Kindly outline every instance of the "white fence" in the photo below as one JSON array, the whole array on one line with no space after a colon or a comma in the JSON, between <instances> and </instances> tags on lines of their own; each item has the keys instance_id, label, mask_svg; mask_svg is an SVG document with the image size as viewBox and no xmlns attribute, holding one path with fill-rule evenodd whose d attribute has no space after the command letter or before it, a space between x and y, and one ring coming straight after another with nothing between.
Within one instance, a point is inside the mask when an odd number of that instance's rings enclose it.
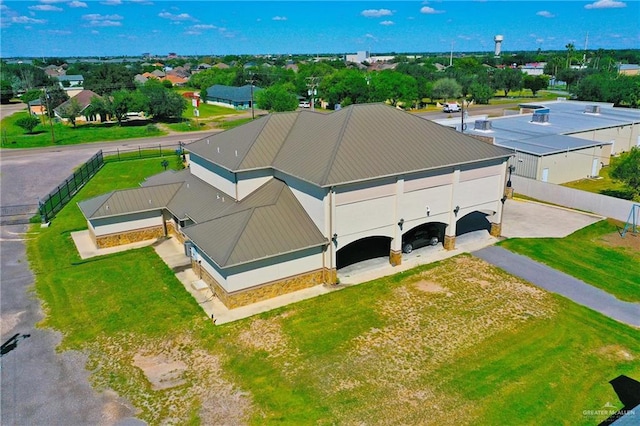
<instances>
[{"instance_id":1,"label":"white fence","mask_svg":"<svg viewBox=\"0 0 640 426\"><path fill-rule=\"evenodd\" d=\"M576 209L591 212L603 216L626 222L633 206L634 202L608 196L584 191L513 175L511 179L513 187L515 192L539 200Z\"/></svg>"}]
</instances>

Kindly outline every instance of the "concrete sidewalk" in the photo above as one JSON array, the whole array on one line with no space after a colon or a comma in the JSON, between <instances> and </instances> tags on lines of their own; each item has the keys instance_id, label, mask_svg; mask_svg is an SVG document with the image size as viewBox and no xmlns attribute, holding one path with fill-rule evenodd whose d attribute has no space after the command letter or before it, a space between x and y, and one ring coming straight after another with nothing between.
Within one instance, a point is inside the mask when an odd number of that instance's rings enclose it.
<instances>
[{"instance_id":1,"label":"concrete sidewalk","mask_svg":"<svg viewBox=\"0 0 640 426\"><path fill-rule=\"evenodd\" d=\"M471 253L475 256L503 269L509 273L526 280L539 287L551 292L559 294L573 301L603 314L613 319L640 328L640 304L621 301L610 294L573 277L526 257L496 246L491 246Z\"/></svg>"}]
</instances>

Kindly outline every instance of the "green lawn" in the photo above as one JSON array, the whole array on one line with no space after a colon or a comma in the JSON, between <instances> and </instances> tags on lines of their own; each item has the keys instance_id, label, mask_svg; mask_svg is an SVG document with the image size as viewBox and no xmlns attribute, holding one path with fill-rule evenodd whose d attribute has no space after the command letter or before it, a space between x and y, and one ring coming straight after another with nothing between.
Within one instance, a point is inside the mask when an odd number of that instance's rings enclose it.
<instances>
[{"instance_id":1,"label":"green lawn","mask_svg":"<svg viewBox=\"0 0 640 426\"><path fill-rule=\"evenodd\" d=\"M16 113L3 119L1 123L2 132L1 148L27 148L58 145L69 145L93 142L138 138L163 135L167 133L161 131L155 126L147 126L146 122L140 125L134 120L126 122L120 127L115 123L93 124L79 124L76 128L60 123L53 123L53 138L49 122L42 123L35 128L33 134L28 134L14 123L20 118L26 116L27 111Z\"/></svg>"},{"instance_id":2,"label":"green lawn","mask_svg":"<svg viewBox=\"0 0 640 426\"><path fill-rule=\"evenodd\" d=\"M600 179L581 179L576 181L568 182L562 185L572 188L590 192L613 196L618 198L631 199L632 195L627 187L622 182L614 181L609 175L610 167L603 167L599 174ZM636 196L633 200L640 202L640 196Z\"/></svg>"},{"instance_id":3,"label":"green lawn","mask_svg":"<svg viewBox=\"0 0 640 426\"><path fill-rule=\"evenodd\" d=\"M46 228L33 227L27 244L29 261L36 274L35 292L43 300L46 316L41 325L62 331L61 349L79 349L88 354L92 382L97 389L112 388L141 411L137 415L151 424L167 423L325 424L596 424L607 416L585 416L584 410L599 410L607 403L623 407L608 381L623 374L640 380L640 341L636 330L552 294L546 293L467 254L332 293L226 325L214 326L151 247L81 261L69 234L87 227L75 202L118 188L135 187L145 176L163 171L157 159L107 164ZM137 363L142 355L180 362L185 368L178 386L156 391ZM608 261L607 273L621 275L629 266ZM602 232L588 227L587 234L596 237Z\"/></svg>"},{"instance_id":4,"label":"green lawn","mask_svg":"<svg viewBox=\"0 0 640 426\"><path fill-rule=\"evenodd\" d=\"M640 251L631 247L619 246L625 243L617 233L620 227L611 221L604 220L582 229L564 238L525 238L509 239L499 243L505 248L524 255L567 273L588 283L604 290L618 298L627 301L640 302L640 268L637 267L640 262ZM631 234L625 238L634 239Z\"/></svg>"}]
</instances>

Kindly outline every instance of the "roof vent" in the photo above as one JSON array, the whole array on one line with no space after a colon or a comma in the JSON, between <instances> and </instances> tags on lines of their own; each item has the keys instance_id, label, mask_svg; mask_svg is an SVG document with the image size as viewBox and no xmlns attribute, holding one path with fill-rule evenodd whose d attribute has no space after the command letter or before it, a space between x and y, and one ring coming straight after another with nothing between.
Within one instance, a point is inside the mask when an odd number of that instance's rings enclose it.
<instances>
[{"instance_id":1,"label":"roof vent","mask_svg":"<svg viewBox=\"0 0 640 426\"><path fill-rule=\"evenodd\" d=\"M532 122L537 123L548 123L549 121L549 112L539 112L535 111L532 117Z\"/></svg>"},{"instance_id":2,"label":"roof vent","mask_svg":"<svg viewBox=\"0 0 640 426\"><path fill-rule=\"evenodd\" d=\"M488 131L492 129L490 120L475 120L474 130Z\"/></svg>"},{"instance_id":3,"label":"roof vent","mask_svg":"<svg viewBox=\"0 0 640 426\"><path fill-rule=\"evenodd\" d=\"M598 105L587 105L584 112L588 114L599 114L600 112L600 106Z\"/></svg>"}]
</instances>

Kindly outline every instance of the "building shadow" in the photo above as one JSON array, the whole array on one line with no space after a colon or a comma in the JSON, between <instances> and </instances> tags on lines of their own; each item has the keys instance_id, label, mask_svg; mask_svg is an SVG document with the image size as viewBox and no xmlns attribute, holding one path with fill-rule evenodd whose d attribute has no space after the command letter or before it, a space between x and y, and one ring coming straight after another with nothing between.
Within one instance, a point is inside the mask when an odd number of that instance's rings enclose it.
<instances>
[{"instance_id":1,"label":"building shadow","mask_svg":"<svg viewBox=\"0 0 640 426\"><path fill-rule=\"evenodd\" d=\"M619 400L624 404L624 407L599 424L599 426L604 426L611 425L640 404L640 382L625 375L620 375L609 382L618 396ZM630 424L639 424L634 422L640 422L640 413L635 413L638 417L634 418Z\"/></svg>"}]
</instances>

